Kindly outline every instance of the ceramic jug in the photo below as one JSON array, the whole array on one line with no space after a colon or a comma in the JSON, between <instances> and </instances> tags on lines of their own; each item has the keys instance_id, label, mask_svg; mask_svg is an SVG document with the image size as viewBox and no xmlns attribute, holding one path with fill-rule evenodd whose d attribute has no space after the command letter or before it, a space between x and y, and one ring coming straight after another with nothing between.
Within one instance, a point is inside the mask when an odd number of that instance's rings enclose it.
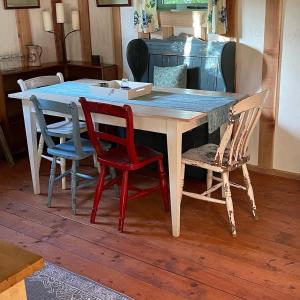
<instances>
[{"instance_id":1,"label":"ceramic jug","mask_svg":"<svg viewBox=\"0 0 300 300\"><path fill-rule=\"evenodd\" d=\"M38 45L28 45L28 65L31 66L37 67L41 65L41 59L42 51L42 47Z\"/></svg>"}]
</instances>

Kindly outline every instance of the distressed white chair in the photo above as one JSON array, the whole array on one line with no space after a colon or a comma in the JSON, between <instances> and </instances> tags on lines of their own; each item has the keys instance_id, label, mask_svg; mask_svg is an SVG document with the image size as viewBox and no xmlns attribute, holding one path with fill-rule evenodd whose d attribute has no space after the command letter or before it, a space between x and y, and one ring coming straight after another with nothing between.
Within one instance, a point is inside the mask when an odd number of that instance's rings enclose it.
<instances>
[{"instance_id":1,"label":"distressed white chair","mask_svg":"<svg viewBox=\"0 0 300 300\"><path fill-rule=\"evenodd\" d=\"M63 74L59 72L55 75L35 77L24 81L21 79L17 81L20 87L22 92L28 90L45 86L47 86L64 82ZM73 133L73 128L72 121L66 118L64 121L53 123L48 125L48 129L52 135L60 138L60 143L65 142L66 138L71 138ZM43 155L43 151L45 142L42 134L41 133L38 145L38 167L40 167L41 159L42 158L52 161L53 158L47 155ZM57 163L60 164L62 174L65 173L66 167L66 161L63 157L59 160L57 160ZM80 122L79 124L80 132L84 132L87 131L85 122ZM66 190L66 178L62 176L62 188ZM41 132L39 127L37 123L37 131Z\"/></svg>"},{"instance_id":2,"label":"distressed white chair","mask_svg":"<svg viewBox=\"0 0 300 300\"><path fill-rule=\"evenodd\" d=\"M226 129L219 145L213 144L208 144L195 148L189 150L182 155L182 194L197 199L226 205L232 234L235 238L236 234L236 230L232 200L230 186L246 190L250 201L254 218L257 219L256 207L253 190L246 164L249 160L249 156L247 150L250 137L260 117L263 104L268 92L264 91L246 98L231 107L229 119ZM202 168L207 169L207 190L201 194L194 193L183 190L184 182L185 165L190 165ZM245 187L229 181L229 172L241 167L242 169L245 183ZM220 188L223 188L225 199L218 199L211 197L211 193ZM220 173L221 177L213 176L213 172ZM212 186L214 180L218 182Z\"/></svg>"}]
</instances>

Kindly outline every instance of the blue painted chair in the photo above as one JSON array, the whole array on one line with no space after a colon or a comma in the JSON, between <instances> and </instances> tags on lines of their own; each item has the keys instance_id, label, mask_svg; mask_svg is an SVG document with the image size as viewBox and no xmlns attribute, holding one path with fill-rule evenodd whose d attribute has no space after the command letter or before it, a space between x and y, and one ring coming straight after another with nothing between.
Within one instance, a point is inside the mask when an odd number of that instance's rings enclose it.
<instances>
[{"instance_id":1,"label":"blue painted chair","mask_svg":"<svg viewBox=\"0 0 300 300\"><path fill-rule=\"evenodd\" d=\"M17 82L20 87L22 92L25 91L41 87L57 84L64 82L64 78L62 73L59 72L55 75L41 76L32 78L25 80L19 79ZM48 128L51 129L51 134L60 138L60 143L64 143L66 139L71 138L73 129L72 126L72 122L67 118L64 120L49 124L48 123ZM40 168L41 158L43 158L47 160L52 161L52 157L43 154L44 144L44 140L42 134L39 139L38 148L38 165ZM66 163L64 159L57 161L61 168L61 172L64 173L66 167L65 165ZM87 130L85 122L79 122L80 132L86 132ZM64 176L62 179L62 188L66 190L66 181ZM39 126L37 126L37 131L40 132Z\"/></svg>"},{"instance_id":2,"label":"blue painted chair","mask_svg":"<svg viewBox=\"0 0 300 300\"><path fill-rule=\"evenodd\" d=\"M30 99L34 106L41 133L48 147L47 152L53 157L51 165L48 192L48 207L51 207L51 203L53 191L54 182L70 174L71 174L71 182L72 208L73 214L76 214L76 189L82 187L92 185L95 178L86 174L78 173L79 161L94 155L95 151L89 140L80 137L80 131L78 111L76 103L73 102L69 104L53 101L36 99L38 98L33 95ZM55 144L52 137L58 136L47 125L44 117L43 110L57 112L65 115L71 117L72 127L73 129L72 136L68 141L59 144ZM68 170L56 177L55 173L56 167L56 161L60 158L72 161L72 167ZM90 180L94 180L77 186L77 178L81 178ZM105 143L102 145L106 151L110 148L110 144ZM113 178L115 174L110 173Z\"/></svg>"}]
</instances>

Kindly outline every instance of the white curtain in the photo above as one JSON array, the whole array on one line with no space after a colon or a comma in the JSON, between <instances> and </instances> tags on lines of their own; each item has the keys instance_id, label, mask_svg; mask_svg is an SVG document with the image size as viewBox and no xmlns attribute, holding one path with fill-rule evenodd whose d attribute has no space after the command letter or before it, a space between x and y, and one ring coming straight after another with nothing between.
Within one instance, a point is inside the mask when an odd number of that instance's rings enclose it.
<instances>
[{"instance_id":1,"label":"white curtain","mask_svg":"<svg viewBox=\"0 0 300 300\"><path fill-rule=\"evenodd\" d=\"M157 5L156 0L134 0L133 5L134 3L134 25L137 32L150 33L160 30L159 29L157 10Z\"/></svg>"},{"instance_id":2,"label":"white curtain","mask_svg":"<svg viewBox=\"0 0 300 300\"><path fill-rule=\"evenodd\" d=\"M208 0L208 12L207 29L208 33L221 34L226 34L228 25L227 18L226 0Z\"/></svg>"}]
</instances>

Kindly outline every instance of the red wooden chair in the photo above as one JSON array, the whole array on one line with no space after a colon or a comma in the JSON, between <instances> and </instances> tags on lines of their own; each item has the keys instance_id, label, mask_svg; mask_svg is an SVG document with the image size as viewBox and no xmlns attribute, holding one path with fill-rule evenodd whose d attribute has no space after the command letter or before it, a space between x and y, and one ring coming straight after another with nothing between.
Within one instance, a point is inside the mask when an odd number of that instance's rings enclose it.
<instances>
[{"instance_id":1,"label":"red wooden chair","mask_svg":"<svg viewBox=\"0 0 300 300\"><path fill-rule=\"evenodd\" d=\"M169 196L163 162L163 155L151 149L144 146L135 146L134 141L133 114L130 105L125 105L122 107L103 103L89 102L84 98L80 98L80 102L82 106L86 121L90 139L96 151L99 164L100 162L101 170L95 193L93 206L90 222L95 223L96 214L103 190L115 184L121 184L120 197L119 231L123 232L126 205L128 200L132 200L145 195L158 189L161 189L165 211L169 211ZM157 163L160 181L159 185L143 190L128 183L128 177L129 171L134 171L153 163ZM96 131L93 124L91 113L97 113L125 119L126 125L126 137L119 137L110 133ZM107 169L112 167L118 170L123 174L105 183L105 176ZM99 141L105 141L114 143L118 146L112 148L108 151L104 151ZM134 194L128 195L128 189L133 190Z\"/></svg>"}]
</instances>

